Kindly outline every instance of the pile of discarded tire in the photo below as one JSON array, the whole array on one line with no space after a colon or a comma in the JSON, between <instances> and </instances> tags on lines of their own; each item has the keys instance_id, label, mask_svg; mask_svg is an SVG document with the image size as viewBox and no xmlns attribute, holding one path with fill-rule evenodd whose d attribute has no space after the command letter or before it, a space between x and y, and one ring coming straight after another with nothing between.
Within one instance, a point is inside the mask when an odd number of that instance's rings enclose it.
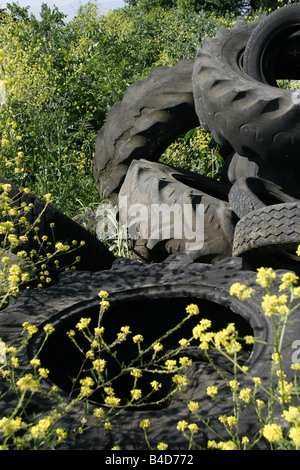
<instances>
[{"instance_id":1,"label":"pile of discarded tire","mask_svg":"<svg viewBox=\"0 0 300 470\"><path fill-rule=\"evenodd\" d=\"M66 378L78 373L77 357L71 345L66 345L66 334L82 316L94 316L98 313L100 289L109 291L111 307L107 313L107 328L117 332L126 323L150 342L180 321L188 303L199 304L200 317L211 318L216 330L234 321L242 335L251 334L270 344L273 339L272 321L264 315L260 306L250 300L241 301L229 295L230 286L237 281L255 288L258 296L263 293L255 282L256 268L266 262L276 270L279 279L285 268L298 272L298 262L294 254L300 242L300 200L298 151L300 136L299 116L300 106L292 91L278 88L276 79L300 79L298 52L300 44L300 4L292 4L250 23L239 20L231 30L220 28L214 38L206 38L194 61L182 60L173 67L159 67L153 70L147 79L129 86L121 102L114 105L97 137L93 165L94 176L100 195L117 203L124 196L129 205L138 203L150 208L152 204L202 205L204 210L204 236L199 248L188 250L187 240L169 238L152 240L143 235L135 241L135 259L115 259L104 245L86 233L73 221L64 220L64 239L69 239L75 226L79 237L85 237L87 247L80 267L75 271L62 274L57 284L48 288L27 290L10 300L10 305L0 312L0 337L6 344L17 339L25 321L36 325L40 329L20 359L20 371L28 369L30 360L43 342L43 326L51 321L56 330L41 353L42 364L51 371L47 387L56 384L68 403L70 385ZM167 442L170 450L184 450L188 444L184 435L175 428L179 420L192 421L193 417L182 397L176 395L163 406L145 409L129 409L119 415L111 430L94 427L61 445L61 449L108 450L118 445L124 450L140 450L148 448L138 422L147 418L152 422L147 434L151 443ZM223 147L226 158L219 181L160 163L158 159L173 140L200 124ZM199 402L199 412L204 420L214 420L219 436L228 437L217 416L232 414L232 403L224 403L231 394L225 383L196 347L188 347L184 354L194 360L186 372L190 382L186 398ZM271 378L271 350L256 343L246 352L249 375L260 377L267 388ZM290 346L284 349L283 358L288 380L294 342L300 338L300 316L295 313L295 323L287 325L285 340ZM88 411L83 403L61 420L61 426L69 430L84 417L93 423L93 409L100 404L90 403ZM254 437L257 431L255 416L246 411L241 417L240 434ZM193 439L204 448L208 440L216 437L207 427L197 423L201 427ZM8 393L0 403L0 416L4 416L15 408L15 397ZM216 403L206 395L207 385L217 385L223 401ZM47 413L48 403L33 399L32 408L35 413ZM225 376L232 376L233 370L224 361L218 364ZM249 385L247 377L240 375L241 387ZM178 343L178 337L167 346L172 350ZM257 449L268 448L260 439ZM195 325L192 321L188 326L190 332ZM180 330L180 338L189 333Z\"/></svg>"},{"instance_id":2,"label":"pile of discarded tire","mask_svg":"<svg viewBox=\"0 0 300 470\"><path fill-rule=\"evenodd\" d=\"M249 23L239 20L232 29L219 28L214 38L206 38L194 61L182 60L173 67L159 67L153 70L145 81L136 82L127 89L122 101L113 106L107 117L106 123L97 138L93 169L99 193L116 201L126 195L129 205L139 202L148 207L152 204L203 204L205 208L205 238L203 248L191 254L196 261L212 262L228 256L244 256L253 268L264 260L273 266L297 269L297 261L293 255L300 239L299 208L300 188L298 184L299 164L298 150L300 138L299 125L299 101L297 92L277 87L277 79L300 79L299 55L300 42L299 23L299 5L291 4ZM174 138L195 127L195 123L210 132L226 156L219 181L157 163L162 153ZM136 251L147 261L157 259L157 253L166 255L187 250L183 239L179 241L160 239L155 241L141 237L136 242Z\"/></svg>"}]
</instances>

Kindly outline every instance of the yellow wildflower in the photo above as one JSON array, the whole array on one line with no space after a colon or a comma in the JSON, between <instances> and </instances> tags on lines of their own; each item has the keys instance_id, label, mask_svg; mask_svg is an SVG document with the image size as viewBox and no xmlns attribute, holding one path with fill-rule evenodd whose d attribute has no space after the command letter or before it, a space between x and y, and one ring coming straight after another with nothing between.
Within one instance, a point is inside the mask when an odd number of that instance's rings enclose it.
<instances>
[{"instance_id":1,"label":"yellow wildflower","mask_svg":"<svg viewBox=\"0 0 300 470\"><path fill-rule=\"evenodd\" d=\"M185 375L181 375L177 374L172 377L172 381L180 386L188 386L189 384L189 380Z\"/></svg>"},{"instance_id":2,"label":"yellow wildflower","mask_svg":"<svg viewBox=\"0 0 300 470\"><path fill-rule=\"evenodd\" d=\"M47 378L49 374L49 370L46 368L39 368L38 371L39 375L43 378Z\"/></svg>"},{"instance_id":3,"label":"yellow wildflower","mask_svg":"<svg viewBox=\"0 0 300 470\"><path fill-rule=\"evenodd\" d=\"M107 298L109 295L107 291L103 290L101 290L98 295L99 297L103 298Z\"/></svg>"},{"instance_id":4,"label":"yellow wildflower","mask_svg":"<svg viewBox=\"0 0 300 470\"><path fill-rule=\"evenodd\" d=\"M118 398L113 396L107 396L104 401L109 406L113 408L120 405L121 399Z\"/></svg>"},{"instance_id":5,"label":"yellow wildflower","mask_svg":"<svg viewBox=\"0 0 300 470\"><path fill-rule=\"evenodd\" d=\"M282 283L279 287L279 291L291 288L294 285L292 284L297 284L299 278L295 273L291 272L286 272L288 273L283 274L282 279L281 277Z\"/></svg>"},{"instance_id":6,"label":"yellow wildflower","mask_svg":"<svg viewBox=\"0 0 300 470\"><path fill-rule=\"evenodd\" d=\"M81 318L79 322L76 324L76 328L79 330L83 330L83 329L87 328L91 320L91 318Z\"/></svg>"},{"instance_id":7,"label":"yellow wildflower","mask_svg":"<svg viewBox=\"0 0 300 470\"><path fill-rule=\"evenodd\" d=\"M31 427L29 431L33 438L38 439L36 438L42 437L46 435L46 433L53 424L53 420L49 417L44 418L40 419L37 425Z\"/></svg>"},{"instance_id":8,"label":"yellow wildflower","mask_svg":"<svg viewBox=\"0 0 300 470\"><path fill-rule=\"evenodd\" d=\"M251 392L252 392L250 388L243 388L245 389L241 389L239 394L239 398L246 403L249 403L251 398Z\"/></svg>"},{"instance_id":9,"label":"yellow wildflower","mask_svg":"<svg viewBox=\"0 0 300 470\"><path fill-rule=\"evenodd\" d=\"M168 448L168 444L161 442L157 445L157 449L160 450L166 450Z\"/></svg>"},{"instance_id":10,"label":"yellow wildflower","mask_svg":"<svg viewBox=\"0 0 300 470\"><path fill-rule=\"evenodd\" d=\"M134 343L138 343L143 341L144 339L142 335L140 334L136 334L138 335L135 335L132 339Z\"/></svg>"},{"instance_id":11,"label":"yellow wildflower","mask_svg":"<svg viewBox=\"0 0 300 470\"><path fill-rule=\"evenodd\" d=\"M56 430L56 434L58 438L58 441L62 441L60 440L65 439L67 438L67 432L62 428L57 428Z\"/></svg>"},{"instance_id":12,"label":"yellow wildflower","mask_svg":"<svg viewBox=\"0 0 300 470\"><path fill-rule=\"evenodd\" d=\"M190 401L188 405L189 410L194 413L196 413L197 412L199 407L199 403L194 401Z\"/></svg>"},{"instance_id":13,"label":"yellow wildflower","mask_svg":"<svg viewBox=\"0 0 300 470\"><path fill-rule=\"evenodd\" d=\"M177 368L177 361L175 360L168 360L166 361L165 362L165 366L166 366L168 370L173 370Z\"/></svg>"},{"instance_id":14,"label":"yellow wildflower","mask_svg":"<svg viewBox=\"0 0 300 470\"><path fill-rule=\"evenodd\" d=\"M46 324L44 327L44 331L48 334L50 334L54 332L55 330L55 329L52 324L48 323L50 324Z\"/></svg>"},{"instance_id":15,"label":"yellow wildflower","mask_svg":"<svg viewBox=\"0 0 300 470\"><path fill-rule=\"evenodd\" d=\"M261 431L264 437L271 443L275 443L283 439L283 434L280 425L273 423L272 424L268 424L263 427Z\"/></svg>"},{"instance_id":16,"label":"yellow wildflower","mask_svg":"<svg viewBox=\"0 0 300 470\"><path fill-rule=\"evenodd\" d=\"M157 352L162 350L163 348L162 344L160 342L156 342L153 346L154 351Z\"/></svg>"},{"instance_id":17,"label":"yellow wildflower","mask_svg":"<svg viewBox=\"0 0 300 470\"><path fill-rule=\"evenodd\" d=\"M186 312L191 315L198 315L199 313L199 309L197 305L195 304L191 304L186 307Z\"/></svg>"},{"instance_id":18,"label":"yellow wildflower","mask_svg":"<svg viewBox=\"0 0 300 470\"><path fill-rule=\"evenodd\" d=\"M104 412L102 408L97 408L95 409L94 409L93 413L95 417L100 418L102 418L104 416Z\"/></svg>"},{"instance_id":19,"label":"yellow wildflower","mask_svg":"<svg viewBox=\"0 0 300 470\"><path fill-rule=\"evenodd\" d=\"M190 358L186 357L183 357L179 358L179 363L180 363L182 367L188 367L192 366L192 360Z\"/></svg>"},{"instance_id":20,"label":"yellow wildflower","mask_svg":"<svg viewBox=\"0 0 300 470\"><path fill-rule=\"evenodd\" d=\"M287 296L284 294L278 297L276 295L272 295L266 294L263 298L261 305L263 309L266 316L272 316L276 314L284 315L289 313L289 309L287 305Z\"/></svg>"},{"instance_id":21,"label":"yellow wildflower","mask_svg":"<svg viewBox=\"0 0 300 470\"><path fill-rule=\"evenodd\" d=\"M139 389L133 389L132 391L131 389L131 394L133 399L136 400L140 400L142 397L142 391Z\"/></svg>"},{"instance_id":22,"label":"yellow wildflower","mask_svg":"<svg viewBox=\"0 0 300 470\"><path fill-rule=\"evenodd\" d=\"M177 430L182 431L182 432L188 427L188 423L184 420L182 420L178 422L177 426Z\"/></svg>"},{"instance_id":23,"label":"yellow wildflower","mask_svg":"<svg viewBox=\"0 0 300 470\"><path fill-rule=\"evenodd\" d=\"M106 365L106 361L103 359L97 359L92 362L93 369L95 369L98 373L102 373L104 370Z\"/></svg>"},{"instance_id":24,"label":"yellow wildflower","mask_svg":"<svg viewBox=\"0 0 300 470\"><path fill-rule=\"evenodd\" d=\"M28 391L36 392L39 388L39 384L38 381L33 378L32 374L25 374L24 376L18 379L16 383L21 392Z\"/></svg>"},{"instance_id":25,"label":"yellow wildflower","mask_svg":"<svg viewBox=\"0 0 300 470\"><path fill-rule=\"evenodd\" d=\"M149 426L150 428L150 423L149 419L145 419L141 421L140 420L139 426L144 430L148 428Z\"/></svg>"},{"instance_id":26,"label":"yellow wildflower","mask_svg":"<svg viewBox=\"0 0 300 470\"><path fill-rule=\"evenodd\" d=\"M284 410L282 415L284 419L290 423L296 424L300 424L300 411L299 407L291 406L290 405L288 410Z\"/></svg>"},{"instance_id":27,"label":"yellow wildflower","mask_svg":"<svg viewBox=\"0 0 300 470\"><path fill-rule=\"evenodd\" d=\"M198 432L199 430L199 429L196 423L192 423L188 425L188 428L193 434Z\"/></svg>"},{"instance_id":28,"label":"yellow wildflower","mask_svg":"<svg viewBox=\"0 0 300 470\"><path fill-rule=\"evenodd\" d=\"M218 387L216 386L208 386L206 391L207 395L211 397L211 398L215 398L218 393Z\"/></svg>"},{"instance_id":29,"label":"yellow wildflower","mask_svg":"<svg viewBox=\"0 0 300 470\"><path fill-rule=\"evenodd\" d=\"M268 288L273 282L276 278L276 273L272 268L268 268L262 267L257 269L258 274L257 275L256 280L259 285L264 288Z\"/></svg>"},{"instance_id":30,"label":"yellow wildflower","mask_svg":"<svg viewBox=\"0 0 300 470\"><path fill-rule=\"evenodd\" d=\"M152 388L156 391L158 391L162 386L162 384L155 380L150 383L150 384Z\"/></svg>"},{"instance_id":31,"label":"yellow wildflower","mask_svg":"<svg viewBox=\"0 0 300 470\"><path fill-rule=\"evenodd\" d=\"M296 427L292 427L289 432L289 436L293 443L296 447L298 450L300 447L300 426L294 426Z\"/></svg>"},{"instance_id":32,"label":"yellow wildflower","mask_svg":"<svg viewBox=\"0 0 300 470\"><path fill-rule=\"evenodd\" d=\"M130 373L133 377L140 378L142 377L142 371L138 369L132 369Z\"/></svg>"},{"instance_id":33,"label":"yellow wildflower","mask_svg":"<svg viewBox=\"0 0 300 470\"><path fill-rule=\"evenodd\" d=\"M252 288L247 288L247 286L238 282L235 282L230 288L230 295L236 295L240 300L244 300L247 298L251 297L254 292L254 289Z\"/></svg>"}]
</instances>

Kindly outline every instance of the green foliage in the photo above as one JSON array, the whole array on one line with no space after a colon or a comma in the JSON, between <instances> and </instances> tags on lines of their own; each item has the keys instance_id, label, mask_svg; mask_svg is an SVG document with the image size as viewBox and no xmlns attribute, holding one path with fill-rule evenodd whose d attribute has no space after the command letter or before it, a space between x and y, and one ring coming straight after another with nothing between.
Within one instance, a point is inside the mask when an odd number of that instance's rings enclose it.
<instances>
[{"instance_id":1,"label":"green foliage","mask_svg":"<svg viewBox=\"0 0 300 470\"><path fill-rule=\"evenodd\" d=\"M71 216L77 214L79 209L100 202L91 168L96 135L105 122L106 116L113 104L121 100L127 87L135 81L147 78L151 69L162 65L173 66L180 59L193 59L205 36L214 36L218 26L231 28L241 7L241 2L221 2L217 0L144 1L129 1L129 6L112 11L106 15L102 14L96 3L90 2L80 8L74 18L69 23L58 8L42 4L39 21L30 13L28 8L22 8L15 3L9 4L2 22L0 42L0 99L1 103L0 128L0 174L20 186L27 186L39 197L52 192L54 206ZM207 155L192 142L189 150L184 136L181 148L176 141L176 150L173 163L178 164L184 157L177 152L183 151L186 156L183 166L196 171L211 171L207 163L211 161L213 148L209 148ZM258 7L267 7L266 2L260 2ZM172 157L168 148L168 160L171 164ZM278 0L272 6L286 3ZM245 1L244 7L249 9L251 5Z\"/></svg>"},{"instance_id":2,"label":"green foliage","mask_svg":"<svg viewBox=\"0 0 300 470\"><path fill-rule=\"evenodd\" d=\"M138 7L144 11L150 11L151 9L159 7L165 9L175 8L182 9L186 11L194 10L198 11L203 10L213 12L217 14L224 14L227 12L233 13L235 14L240 13L244 5L244 0L224 0L226 1L218 0L149 0L151 1L143 0L125 0L130 6L134 7Z\"/></svg>"},{"instance_id":3,"label":"green foliage","mask_svg":"<svg viewBox=\"0 0 300 470\"><path fill-rule=\"evenodd\" d=\"M154 8L159 8L168 9L175 8L182 9L187 11L194 10L198 11L202 10L223 15L227 13L234 14L238 14L245 13L249 14L261 10L268 11L272 11L284 5L291 3L297 3L299 0L223 0L149 0L125 0L125 3L129 4L130 7L138 7L141 11L148 12Z\"/></svg>"},{"instance_id":4,"label":"green foliage","mask_svg":"<svg viewBox=\"0 0 300 470\"><path fill-rule=\"evenodd\" d=\"M104 124L108 112L112 105L121 99L127 87L136 80L145 79L152 68L162 65L172 66L182 58L193 59L205 36L213 36L218 26L231 26L234 22L234 16L219 17L214 13L186 9L188 3L182 1L177 8L169 8L156 1L146 15L136 6L126 7L103 15L95 3L90 2L80 8L74 18L69 23L57 7L51 8L43 3L39 20L29 13L28 8L21 8L15 2L7 6L7 15L3 21L0 41L1 79L0 152L0 172L2 176L21 186L27 186L39 197L47 193L52 193L54 206L73 217L81 206L85 207L100 202L91 167L94 151L94 144L97 133Z\"/></svg>"},{"instance_id":5,"label":"green foliage","mask_svg":"<svg viewBox=\"0 0 300 470\"><path fill-rule=\"evenodd\" d=\"M257 11L259 10L272 11L276 10L279 7L281 7L287 4L294 3L298 3L298 0L246 0L245 5L245 6L248 10Z\"/></svg>"},{"instance_id":6,"label":"green foliage","mask_svg":"<svg viewBox=\"0 0 300 470\"><path fill-rule=\"evenodd\" d=\"M213 139L210 133L203 131L200 127L190 130L185 136L181 137L171 144L161 157L160 160L163 163L169 164L176 167L184 168L197 173L201 173L213 178L217 178L220 168L223 164L223 160L219 152L219 147Z\"/></svg>"}]
</instances>

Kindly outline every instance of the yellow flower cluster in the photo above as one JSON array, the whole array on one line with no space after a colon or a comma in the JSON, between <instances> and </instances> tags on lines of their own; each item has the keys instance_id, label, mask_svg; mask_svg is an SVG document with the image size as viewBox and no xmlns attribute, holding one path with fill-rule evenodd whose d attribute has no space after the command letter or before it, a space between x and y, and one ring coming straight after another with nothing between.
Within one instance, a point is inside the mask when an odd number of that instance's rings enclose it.
<instances>
[{"instance_id":1,"label":"yellow flower cluster","mask_svg":"<svg viewBox=\"0 0 300 470\"><path fill-rule=\"evenodd\" d=\"M198 325L193 328L193 337L200 341L199 348L202 349L207 350L210 346L215 348L220 349L224 348L228 354L232 355L240 351L242 348L241 344L237 340L237 332L233 323L228 324L225 328L217 332L209 332L205 331L211 326L211 321L207 319L202 319Z\"/></svg>"},{"instance_id":2,"label":"yellow flower cluster","mask_svg":"<svg viewBox=\"0 0 300 470\"><path fill-rule=\"evenodd\" d=\"M34 439L37 439L41 437L44 437L49 430L54 424L54 421L49 417L45 417L47 418L41 418L38 423L37 425L32 426L29 430L31 434Z\"/></svg>"},{"instance_id":3,"label":"yellow flower cluster","mask_svg":"<svg viewBox=\"0 0 300 470\"><path fill-rule=\"evenodd\" d=\"M253 288L249 288L244 284L242 284L238 282L235 282L230 288L230 295L236 295L240 300L244 300L251 297L253 295L254 291L254 289Z\"/></svg>"},{"instance_id":4,"label":"yellow flower cluster","mask_svg":"<svg viewBox=\"0 0 300 470\"><path fill-rule=\"evenodd\" d=\"M218 148L217 144L212 143L212 137L210 133L205 131L201 128L198 128L191 132L191 137L186 136L178 139L168 147L168 148L161 157L159 161L175 166L197 172L197 173L202 172L208 176L213 177L217 176L218 169L221 165L223 161L218 152ZM164 50L164 56L166 53Z\"/></svg>"},{"instance_id":5,"label":"yellow flower cluster","mask_svg":"<svg viewBox=\"0 0 300 470\"><path fill-rule=\"evenodd\" d=\"M80 380L81 387L80 390L80 394L83 398L84 397L91 395L93 391L91 387L94 385L94 380L90 377L85 377L85 378Z\"/></svg>"},{"instance_id":6,"label":"yellow flower cluster","mask_svg":"<svg viewBox=\"0 0 300 470\"><path fill-rule=\"evenodd\" d=\"M238 450L237 445L231 440L224 442L223 441L218 443L217 444L215 440L210 440L209 442L208 440L207 447L208 449L227 450Z\"/></svg>"},{"instance_id":7,"label":"yellow flower cluster","mask_svg":"<svg viewBox=\"0 0 300 470\"><path fill-rule=\"evenodd\" d=\"M257 273L258 272L256 279L257 282L261 287L266 288L270 287L273 282L275 281L276 277L276 273L272 268L268 268L262 267L257 269Z\"/></svg>"},{"instance_id":8,"label":"yellow flower cluster","mask_svg":"<svg viewBox=\"0 0 300 470\"><path fill-rule=\"evenodd\" d=\"M186 312L190 315L198 315L199 313L199 307L195 304L191 304L186 307Z\"/></svg>"},{"instance_id":9,"label":"yellow flower cluster","mask_svg":"<svg viewBox=\"0 0 300 470\"><path fill-rule=\"evenodd\" d=\"M116 397L115 394L114 389L111 387L108 386L104 388L104 391L107 395L104 400L106 404L112 408L114 408L118 406L120 406L121 400L121 399Z\"/></svg>"},{"instance_id":10,"label":"yellow flower cluster","mask_svg":"<svg viewBox=\"0 0 300 470\"><path fill-rule=\"evenodd\" d=\"M186 429L189 429L193 435L199 431L199 429L196 423L187 424L189 423L184 420L182 420L177 423L177 430L182 431L180 432L185 432Z\"/></svg>"},{"instance_id":11,"label":"yellow flower cluster","mask_svg":"<svg viewBox=\"0 0 300 470\"><path fill-rule=\"evenodd\" d=\"M263 300L261 304L261 305L266 316L272 316L276 314L282 315L286 315L289 314L290 310L287 304L288 302L288 297L284 294L280 296L272 295L268 295L268 294L264 296L263 295Z\"/></svg>"}]
</instances>

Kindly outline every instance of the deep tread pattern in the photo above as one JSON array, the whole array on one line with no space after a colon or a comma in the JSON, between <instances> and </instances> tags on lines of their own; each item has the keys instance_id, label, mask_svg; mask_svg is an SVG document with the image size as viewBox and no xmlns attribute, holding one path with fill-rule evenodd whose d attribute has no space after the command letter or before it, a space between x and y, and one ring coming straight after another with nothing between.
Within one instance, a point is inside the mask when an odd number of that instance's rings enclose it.
<instances>
[{"instance_id":1,"label":"deep tread pattern","mask_svg":"<svg viewBox=\"0 0 300 470\"><path fill-rule=\"evenodd\" d=\"M269 253L283 250L290 251L295 250L300 243L300 203L284 203L266 207L250 212L241 219L236 225L233 244L233 256L249 255L259 252Z\"/></svg>"},{"instance_id":2,"label":"deep tread pattern","mask_svg":"<svg viewBox=\"0 0 300 470\"><path fill-rule=\"evenodd\" d=\"M204 215L202 224L203 230L203 239L202 243L191 242L184 229L180 240L172 237L176 233L174 221L170 221L171 237L167 239L163 235L164 221L160 221L152 238L151 231L152 222L149 217L147 226L140 223L140 239L147 240L146 247L151 250L163 250L165 255L180 252L188 253L194 260L205 262L214 262L231 255L231 250L233 239L235 223L235 216L229 205L227 197L230 186L223 183L201 175L194 174L186 170L176 169L164 164L150 162L142 159L133 161L129 168L119 194L120 198L125 196L128 208L138 203L143 205L151 215L151 207L171 207L175 205L184 209L186 205L192 208L192 220L187 222L196 227L196 212L195 208L203 205ZM133 226L137 223L133 218Z\"/></svg>"},{"instance_id":3,"label":"deep tread pattern","mask_svg":"<svg viewBox=\"0 0 300 470\"><path fill-rule=\"evenodd\" d=\"M191 77L194 62L190 60L181 60L174 67L161 66L152 70L146 80L134 82L126 91L122 100L114 105L109 112L104 126L97 135L95 149L95 154L93 162L93 173L99 193L103 198L110 198L115 200L126 174L128 167L133 159L143 158L152 161L157 161L165 149L178 137L189 130L199 125L199 121L195 111Z\"/></svg>"},{"instance_id":4,"label":"deep tread pattern","mask_svg":"<svg viewBox=\"0 0 300 470\"><path fill-rule=\"evenodd\" d=\"M220 29L214 38L206 38L201 49L197 52L193 74L193 85L196 111L203 128L212 132L215 139L219 144L231 147L240 155L252 158L257 156L262 160L272 164L285 161L285 166L292 162L299 163L300 125L300 105L292 102L292 91L273 87L255 80L246 74L239 64L240 57L254 28L265 18L261 16L256 22L247 23L239 20L231 30Z\"/></svg>"},{"instance_id":5,"label":"deep tread pattern","mask_svg":"<svg viewBox=\"0 0 300 470\"><path fill-rule=\"evenodd\" d=\"M44 339L44 325L50 323L56 328L50 340L78 321L83 316L89 316L99 308L99 291L103 289L109 291L110 310L107 328L113 330L120 325L129 324L132 328L136 327L135 319L150 326L151 331L159 328L161 323L174 321L174 309L167 307L160 319L156 311L143 310L143 302L167 301L172 306L178 299L185 299L184 306L193 299L199 304L200 312L209 316L208 306L214 310L218 319L227 324L229 319L220 309L227 307L234 313L237 326L240 316L252 326L254 336L267 343L274 343L273 325L270 318L265 316L260 306L249 299L242 301L229 294L230 285L238 281L255 288L258 299L265 291L255 283L256 273L246 267L243 258L228 258L212 265L192 262L187 255L170 256L165 262L147 265L127 259L116 260L111 269L100 273L82 272L71 272L63 273L58 284L49 288L26 291L12 300L9 306L0 313L0 338L7 344L14 340L14 346L20 348L18 356L19 364L16 374L30 371L30 361L39 349ZM128 408L112 420L112 429L106 431L102 426L88 427L95 423L93 413L99 404L91 402L88 407L83 402L61 418L58 425L75 437L63 444L63 450L106 450L118 445L124 450L149 450L139 426L140 420L151 417L151 423L148 436L150 442L158 443L165 440L167 430L171 450L186 450L186 437L175 429L178 421L187 415L186 398L201 403L201 417L214 423L214 428L223 439L228 439L228 433L218 421L218 416L232 414L232 395L227 385L207 362L202 361L197 344L195 348L187 348L186 354L193 358L193 364L185 372L190 382L186 397L172 397L166 407L152 409ZM271 349L256 343L246 364L250 375L260 377L265 388L269 389L271 377ZM298 338L300 324L299 307L295 307L294 322L287 324L285 337L287 346L282 351L284 370L288 373L286 380L293 380L293 372L290 368L293 349L290 345ZM254 439L258 429L252 418L251 410L246 408L240 419L240 433ZM17 395L10 389L0 402L0 416L7 416L16 409ZM50 403L36 393L31 404L31 412L36 413L49 413ZM30 340L28 347L21 347L24 336L22 324L26 321L35 325L39 330ZM212 436L208 427L199 423L199 433L194 437L202 448ZM52 339L56 352L62 356L57 371L66 370L66 352L61 343ZM206 392L207 385L218 385L220 401L212 403ZM73 432L83 418L88 420L86 433L79 434ZM142 306L136 317L132 317L129 306L136 302ZM251 385L246 375L242 373L238 378L241 388ZM52 375L42 384L48 392L53 384ZM68 404L71 398L61 390L64 402ZM276 290L282 272L277 272ZM5 379L1 375L0 380L1 387ZM193 320L196 324L200 321L196 316ZM264 398L258 390L258 398ZM50 375L54 368L49 367Z\"/></svg>"}]
</instances>

